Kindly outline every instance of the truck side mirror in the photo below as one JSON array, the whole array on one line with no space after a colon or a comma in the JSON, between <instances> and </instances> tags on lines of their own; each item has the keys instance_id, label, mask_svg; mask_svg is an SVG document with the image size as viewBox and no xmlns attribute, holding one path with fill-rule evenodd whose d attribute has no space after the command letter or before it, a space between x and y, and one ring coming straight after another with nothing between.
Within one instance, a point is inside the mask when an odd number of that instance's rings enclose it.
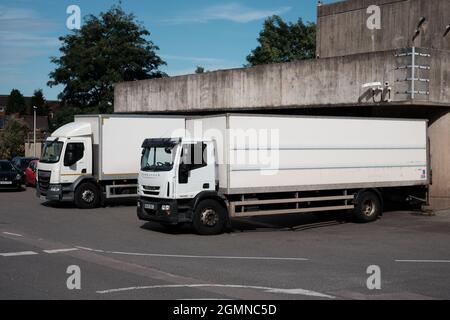
<instances>
[{"instance_id":1,"label":"truck side mirror","mask_svg":"<svg viewBox=\"0 0 450 320\"><path fill-rule=\"evenodd\" d=\"M179 167L178 179L180 184L187 184L188 182L190 167L189 165L182 163Z\"/></svg>"}]
</instances>

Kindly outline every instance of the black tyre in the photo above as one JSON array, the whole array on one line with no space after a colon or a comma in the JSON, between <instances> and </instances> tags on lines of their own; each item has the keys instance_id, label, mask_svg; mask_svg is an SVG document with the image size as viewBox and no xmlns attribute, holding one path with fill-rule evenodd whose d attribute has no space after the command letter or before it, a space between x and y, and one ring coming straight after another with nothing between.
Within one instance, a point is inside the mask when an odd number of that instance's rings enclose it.
<instances>
[{"instance_id":1,"label":"black tyre","mask_svg":"<svg viewBox=\"0 0 450 320\"><path fill-rule=\"evenodd\" d=\"M225 227L227 214L226 210L221 204L216 201L211 199L207 199L200 202L194 212L192 224L196 232L201 235L214 235L222 233Z\"/></svg>"},{"instance_id":2,"label":"black tyre","mask_svg":"<svg viewBox=\"0 0 450 320\"><path fill-rule=\"evenodd\" d=\"M94 184L90 183L83 183L77 187L75 193L75 197L74 202L77 207L83 209L90 209L98 207L100 203L100 192Z\"/></svg>"},{"instance_id":3,"label":"black tyre","mask_svg":"<svg viewBox=\"0 0 450 320\"><path fill-rule=\"evenodd\" d=\"M354 211L354 215L355 219L359 222L364 223L372 222L378 219L382 212L381 202L377 194L370 191L366 191L361 193L357 196Z\"/></svg>"}]
</instances>

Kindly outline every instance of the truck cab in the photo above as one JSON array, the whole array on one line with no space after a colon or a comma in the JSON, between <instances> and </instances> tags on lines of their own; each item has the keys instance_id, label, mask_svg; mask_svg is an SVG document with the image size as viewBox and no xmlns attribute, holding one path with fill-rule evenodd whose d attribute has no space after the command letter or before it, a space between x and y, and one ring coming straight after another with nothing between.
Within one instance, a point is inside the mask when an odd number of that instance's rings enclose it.
<instances>
[{"instance_id":1,"label":"truck cab","mask_svg":"<svg viewBox=\"0 0 450 320\"><path fill-rule=\"evenodd\" d=\"M211 210L200 213L201 217L197 220L194 210L199 202L208 199L220 198L217 192L215 149L213 140L196 140L176 138L174 139L146 139L142 145L141 169L139 173L138 184L138 198L137 211L138 217L142 220L159 222L166 226L175 226L185 223L193 223L194 227L200 224L201 233L217 233L216 229L222 229L225 222L225 208L219 208L220 213Z\"/></svg>"},{"instance_id":2,"label":"truck cab","mask_svg":"<svg viewBox=\"0 0 450 320\"><path fill-rule=\"evenodd\" d=\"M45 142L43 146L42 155L37 168L37 186L36 191L38 196L46 200L67 201L74 201L75 194L75 188L82 179L92 176L92 131L89 123L75 122L63 126L54 132ZM82 196L87 205L95 200L93 194L86 189Z\"/></svg>"}]
</instances>

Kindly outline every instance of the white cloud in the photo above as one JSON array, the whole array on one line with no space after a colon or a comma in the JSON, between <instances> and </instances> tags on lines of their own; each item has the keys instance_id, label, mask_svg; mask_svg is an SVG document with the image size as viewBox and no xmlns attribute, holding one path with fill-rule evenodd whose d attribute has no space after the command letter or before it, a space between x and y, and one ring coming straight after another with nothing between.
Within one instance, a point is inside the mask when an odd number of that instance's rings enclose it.
<instances>
[{"instance_id":1,"label":"white cloud","mask_svg":"<svg viewBox=\"0 0 450 320\"><path fill-rule=\"evenodd\" d=\"M54 27L53 23L43 18L36 12L30 9L16 8L8 8L4 6L0 6L0 65L19 65L27 62L32 58L36 56L49 55L50 50L56 49L60 43L57 37L53 37L46 35L50 32L52 27Z\"/></svg>"},{"instance_id":2,"label":"white cloud","mask_svg":"<svg viewBox=\"0 0 450 320\"><path fill-rule=\"evenodd\" d=\"M41 17L34 11L30 9L16 8L9 8L4 6L0 6L0 30L5 31L10 31L25 30L34 31L46 27L51 27L52 23L45 19Z\"/></svg>"},{"instance_id":3,"label":"white cloud","mask_svg":"<svg viewBox=\"0 0 450 320\"><path fill-rule=\"evenodd\" d=\"M1 46L5 46L28 47L39 47L56 46L60 44L58 38L54 37L43 36L30 33L16 32L0 31L0 40Z\"/></svg>"},{"instance_id":4,"label":"white cloud","mask_svg":"<svg viewBox=\"0 0 450 320\"><path fill-rule=\"evenodd\" d=\"M235 68L239 68L243 65L228 63L224 64L222 64L214 65L202 66L206 69L205 70L209 72L221 70L227 70ZM193 74L195 73L196 67L192 66L194 67L179 69L169 69L164 71L170 76L177 76Z\"/></svg>"},{"instance_id":5,"label":"white cloud","mask_svg":"<svg viewBox=\"0 0 450 320\"><path fill-rule=\"evenodd\" d=\"M237 3L230 3L228 4L211 6L198 11L181 16L176 17L163 20L164 22L173 24L194 23L204 23L215 20L224 20L239 23L245 23L266 18L267 17L273 15L279 15L289 11L292 7L282 7L274 9L256 9L247 7Z\"/></svg>"},{"instance_id":6,"label":"white cloud","mask_svg":"<svg viewBox=\"0 0 450 320\"><path fill-rule=\"evenodd\" d=\"M162 54L161 57L166 60L185 61L196 63L215 64L219 64L225 62L225 60L224 59L214 58L205 57L201 57L183 56L166 54Z\"/></svg>"}]
</instances>

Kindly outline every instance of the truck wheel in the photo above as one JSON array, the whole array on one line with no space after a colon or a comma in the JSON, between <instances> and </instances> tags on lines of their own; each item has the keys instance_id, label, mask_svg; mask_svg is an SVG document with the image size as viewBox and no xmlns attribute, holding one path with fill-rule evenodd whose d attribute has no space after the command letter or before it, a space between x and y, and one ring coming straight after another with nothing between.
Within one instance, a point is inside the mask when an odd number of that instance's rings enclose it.
<instances>
[{"instance_id":1,"label":"truck wheel","mask_svg":"<svg viewBox=\"0 0 450 320\"><path fill-rule=\"evenodd\" d=\"M90 183L84 183L77 187L75 193L75 197L74 201L77 207L81 209L90 209L98 207L100 200L100 194L98 188L94 184Z\"/></svg>"},{"instance_id":2,"label":"truck wheel","mask_svg":"<svg viewBox=\"0 0 450 320\"><path fill-rule=\"evenodd\" d=\"M378 196L373 192L369 191L365 191L360 194L356 197L356 201L354 211L354 216L358 222L365 223L372 222L376 220L380 215L382 211L381 202Z\"/></svg>"},{"instance_id":3,"label":"truck wheel","mask_svg":"<svg viewBox=\"0 0 450 320\"><path fill-rule=\"evenodd\" d=\"M193 219L193 226L196 232L201 235L213 235L220 234L223 230L225 226L226 222L226 209L222 206L216 201L211 199L208 199L200 202L194 212Z\"/></svg>"}]
</instances>

